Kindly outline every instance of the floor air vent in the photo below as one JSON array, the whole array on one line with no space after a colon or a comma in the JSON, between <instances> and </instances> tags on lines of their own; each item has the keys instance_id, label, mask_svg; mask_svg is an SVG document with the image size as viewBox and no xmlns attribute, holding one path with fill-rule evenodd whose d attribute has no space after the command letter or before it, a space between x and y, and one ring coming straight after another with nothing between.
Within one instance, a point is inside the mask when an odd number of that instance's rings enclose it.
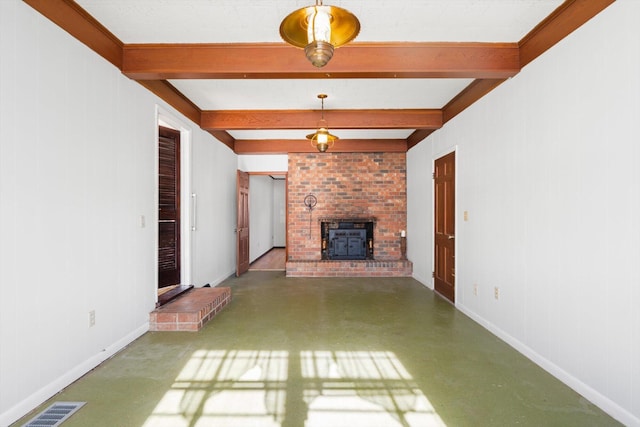
<instances>
[{"instance_id":1,"label":"floor air vent","mask_svg":"<svg viewBox=\"0 0 640 427\"><path fill-rule=\"evenodd\" d=\"M87 402L56 402L25 424L22 427L54 427L60 425L83 406Z\"/></svg>"}]
</instances>

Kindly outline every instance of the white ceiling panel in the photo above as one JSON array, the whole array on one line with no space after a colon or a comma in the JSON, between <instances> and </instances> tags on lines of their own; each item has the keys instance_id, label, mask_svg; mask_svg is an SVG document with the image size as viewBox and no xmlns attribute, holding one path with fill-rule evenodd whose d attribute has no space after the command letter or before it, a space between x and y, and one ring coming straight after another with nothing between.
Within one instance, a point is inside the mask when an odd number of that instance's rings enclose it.
<instances>
[{"instance_id":1,"label":"white ceiling panel","mask_svg":"<svg viewBox=\"0 0 640 427\"><path fill-rule=\"evenodd\" d=\"M395 129L373 130L331 129L331 122L329 126L330 133L342 139L406 139L412 132L411 130ZM306 135L314 133L316 129L309 129L305 130L234 130L229 132L234 138L242 140L261 139L287 139L285 140L305 139Z\"/></svg>"},{"instance_id":2,"label":"white ceiling panel","mask_svg":"<svg viewBox=\"0 0 640 427\"><path fill-rule=\"evenodd\" d=\"M267 80L170 80L172 84L196 104L201 110L288 109L320 109L321 103L316 95L323 93L329 95L325 102L325 109L411 109L441 108L454 96L471 83L472 79L328 79L274 80Z\"/></svg>"},{"instance_id":3,"label":"white ceiling panel","mask_svg":"<svg viewBox=\"0 0 640 427\"><path fill-rule=\"evenodd\" d=\"M284 0L277 1L257 0L76 0L80 5L125 43L208 43L247 42L280 42L279 25L283 18L296 9L310 5L314 1ZM356 41L455 41L516 42L541 20L561 4L561 0L371 0L364 1L350 0L326 1L326 3L342 7L354 13L361 22L361 32Z\"/></svg>"}]
</instances>

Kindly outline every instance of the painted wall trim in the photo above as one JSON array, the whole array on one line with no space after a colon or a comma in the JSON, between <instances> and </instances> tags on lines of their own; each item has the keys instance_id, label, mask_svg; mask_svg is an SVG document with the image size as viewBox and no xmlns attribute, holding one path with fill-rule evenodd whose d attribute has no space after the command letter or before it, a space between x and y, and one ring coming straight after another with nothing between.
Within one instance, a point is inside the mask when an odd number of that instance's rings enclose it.
<instances>
[{"instance_id":1,"label":"painted wall trim","mask_svg":"<svg viewBox=\"0 0 640 427\"><path fill-rule=\"evenodd\" d=\"M210 286L215 287L227 280L235 277L236 276L235 272L235 268L231 271L223 274L214 279L210 284Z\"/></svg>"},{"instance_id":2,"label":"painted wall trim","mask_svg":"<svg viewBox=\"0 0 640 427\"><path fill-rule=\"evenodd\" d=\"M422 277L421 275L417 275L414 273L412 277L422 285L427 288L433 290L434 288L433 281L428 278ZM411 260L413 261L415 265L415 261Z\"/></svg>"},{"instance_id":3,"label":"painted wall trim","mask_svg":"<svg viewBox=\"0 0 640 427\"><path fill-rule=\"evenodd\" d=\"M616 419L625 425L640 425L640 418L636 417L625 409L566 371L564 370L490 322L478 315L463 304L456 304L456 308L515 349L529 359L546 371Z\"/></svg>"},{"instance_id":4,"label":"painted wall trim","mask_svg":"<svg viewBox=\"0 0 640 427\"><path fill-rule=\"evenodd\" d=\"M149 330L149 322L147 321L131 332L99 352L89 358L53 381L38 390L0 415L0 425L3 426L9 425L22 417L47 400L114 355L135 340L144 334Z\"/></svg>"}]
</instances>

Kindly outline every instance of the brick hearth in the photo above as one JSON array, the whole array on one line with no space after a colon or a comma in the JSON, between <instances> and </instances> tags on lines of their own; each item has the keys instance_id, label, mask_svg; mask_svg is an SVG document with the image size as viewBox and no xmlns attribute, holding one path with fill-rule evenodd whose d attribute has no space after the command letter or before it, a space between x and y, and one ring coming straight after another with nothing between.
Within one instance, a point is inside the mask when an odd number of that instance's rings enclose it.
<instances>
[{"instance_id":1,"label":"brick hearth","mask_svg":"<svg viewBox=\"0 0 640 427\"><path fill-rule=\"evenodd\" d=\"M394 277L410 277L412 274L412 262L407 260L395 260L383 261L365 260L343 261L322 260L318 261L290 261L286 263L286 276L289 277Z\"/></svg>"},{"instance_id":2,"label":"brick hearth","mask_svg":"<svg viewBox=\"0 0 640 427\"><path fill-rule=\"evenodd\" d=\"M198 331L210 320L224 308L231 300L231 290L227 287L216 287L212 288L200 288L194 289L179 297L175 300L159 308L150 313L150 331Z\"/></svg>"}]
</instances>

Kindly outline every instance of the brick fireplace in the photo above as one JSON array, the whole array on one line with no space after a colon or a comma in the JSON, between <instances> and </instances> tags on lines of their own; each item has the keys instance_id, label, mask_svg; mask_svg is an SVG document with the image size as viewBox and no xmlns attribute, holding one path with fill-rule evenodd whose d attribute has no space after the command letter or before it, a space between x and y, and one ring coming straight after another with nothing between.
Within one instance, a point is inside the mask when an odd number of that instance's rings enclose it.
<instances>
[{"instance_id":1,"label":"brick fireplace","mask_svg":"<svg viewBox=\"0 0 640 427\"><path fill-rule=\"evenodd\" d=\"M286 268L288 276L410 276L412 272L412 263L404 259L401 251L400 232L406 229L406 153L289 153L287 199L288 222L287 245L288 255ZM312 193L318 202L310 212L303 200Z\"/></svg>"}]
</instances>

